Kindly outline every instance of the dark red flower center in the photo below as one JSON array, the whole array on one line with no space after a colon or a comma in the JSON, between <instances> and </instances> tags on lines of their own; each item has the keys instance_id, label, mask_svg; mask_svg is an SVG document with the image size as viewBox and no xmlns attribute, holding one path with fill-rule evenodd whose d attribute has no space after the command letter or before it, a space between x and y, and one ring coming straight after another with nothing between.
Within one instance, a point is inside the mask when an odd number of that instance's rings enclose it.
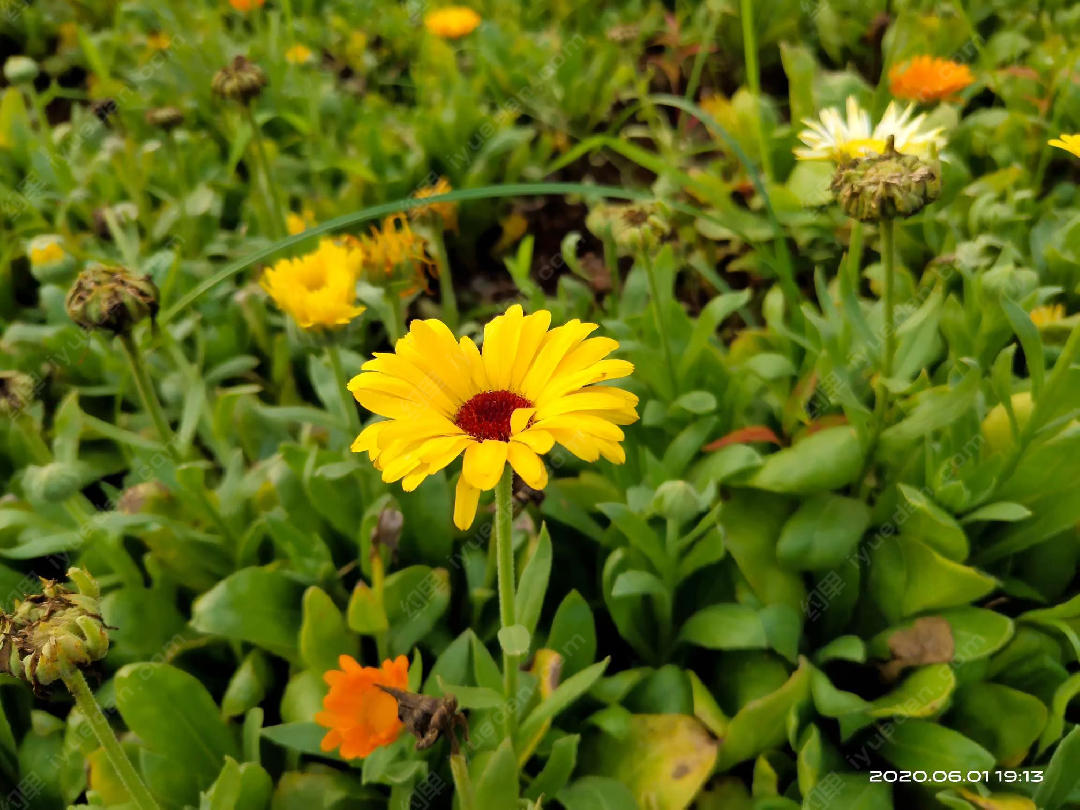
<instances>
[{"instance_id":1,"label":"dark red flower center","mask_svg":"<svg viewBox=\"0 0 1080 810\"><path fill-rule=\"evenodd\" d=\"M511 434L511 416L517 408L533 408L533 403L518 394L506 391L485 391L474 396L461 407L455 418L455 424L475 439L509 441Z\"/></svg>"}]
</instances>

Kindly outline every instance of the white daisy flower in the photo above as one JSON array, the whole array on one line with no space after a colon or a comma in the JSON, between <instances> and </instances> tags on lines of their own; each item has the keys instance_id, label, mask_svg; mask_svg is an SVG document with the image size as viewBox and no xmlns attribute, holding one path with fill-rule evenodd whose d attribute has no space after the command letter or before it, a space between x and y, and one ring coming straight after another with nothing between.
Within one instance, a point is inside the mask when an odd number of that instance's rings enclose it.
<instances>
[{"instance_id":1,"label":"white daisy flower","mask_svg":"<svg viewBox=\"0 0 1080 810\"><path fill-rule=\"evenodd\" d=\"M854 97L848 97L846 104L846 121L834 107L821 111L820 120L805 119L803 123L808 127L800 132L798 136L807 147L794 149L795 156L802 160L829 160L838 162L845 158L856 158L884 152L889 135L894 137L894 146L898 152L924 157L929 156L932 144L940 149L946 144L940 127L930 130L924 130L925 113L912 118L915 108L914 103L901 111L894 101L890 104L878 125L872 128L869 113L862 109Z\"/></svg>"}]
</instances>

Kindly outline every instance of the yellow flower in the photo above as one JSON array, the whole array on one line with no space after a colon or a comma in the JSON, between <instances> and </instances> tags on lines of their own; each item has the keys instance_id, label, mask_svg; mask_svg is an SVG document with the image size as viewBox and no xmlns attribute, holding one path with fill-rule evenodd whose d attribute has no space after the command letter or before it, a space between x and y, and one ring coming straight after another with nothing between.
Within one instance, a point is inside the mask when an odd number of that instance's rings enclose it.
<instances>
[{"instance_id":1,"label":"yellow flower","mask_svg":"<svg viewBox=\"0 0 1080 810\"><path fill-rule=\"evenodd\" d=\"M286 312L304 329L338 326L347 324L364 312L366 307L356 305L356 284L362 259L359 250L353 245L342 245L325 239L316 251L301 257L281 260L263 274L260 284L282 310Z\"/></svg>"},{"instance_id":2,"label":"yellow flower","mask_svg":"<svg viewBox=\"0 0 1080 810\"><path fill-rule=\"evenodd\" d=\"M424 271L435 266L427 254L425 240L411 229L406 217L400 213L385 218L381 228L359 239L363 255L363 270L367 279L375 284L405 279L412 282L401 294L407 296L421 287L426 287Z\"/></svg>"},{"instance_id":3,"label":"yellow flower","mask_svg":"<svg viewBox=\"0 0 1080 810\"><path fill-rule=\"evenodd\" d=\"M289 235L296 235L301 233L315 225L315 218L313 213L309 209L305 209L300 213L289 212L286 217L286 227Z\"/></svg>"},{"instance_id":4,"label":"yellow flower","mask_svg":"<svg viewBox=\"0 0 1080 810\"><path fill-rule=\"evenodd\" d=\"M147 35L146 44L149 49L154 50L167 50L171 45L171 39L168 34L161 32L153 32Z\"/></svg>"},{"instance_id":5,"label":"yellow flower","mask_svg":"<svg viewBox=\"0 0 1080 810\"><path fill-rule=\"evenodd\" d=\"M64 260L67 256L58 237L39 237L32 241L30 247L30 261L32 266L38 268L56 263Z\"/></svg>"},{"instance_id":6,"label":"yellow flower","mask_svg":"<svg viewBox=\"0 0 1080 810\"><path fill-rule=\"evenodd\" d=\"M1030 318L1037 327L1042 328L1056 323L1062 320L1066 317L1064 304L1058 304L1041 306L1034 309L1030 312Z\"/></svg>"},{"instance_id":7,"label":"yellow flower","mask_svg":"<svg viewBox=\"0 0 1080 810\"><path fill-rule=\"evenodd\" d=\"M481 23L481 18L476 12L469 8L461 6L451 6L430 12L424 16L424 25L431 34L446 39L457 39L467 35L476 29Z\"/></svg>"},{"instance_id":8,"label":"yellow flower","mask_svg":"<svg viewBox=\"0 0 1080 810\"><path fill-rule=\"evenodd\" d=\"M838 162L846 158L854 158L883 153L890 135L894 137L896 151L924 158L929 157L932 147L941 148L946 144L940 127L930 130L924 130L925 114L912 117L916 105L912 104L901 112L896 102L890 103L878 125L872 128L869 113L862 109L854 97L848 97L846 107L846 121L834 107L821 112L819 120L806 119L802 122L808 127L797 135L807 147L794 150L795 157L804 160L829 160Z\"/></svg>"},{"instance_id":9,"label":"yellow flower","mask_svg":"<svg viewBox=\"0 0 1080 810\"><path fill-rule=\"evenodd\" d=\"M494 488L508 462L530 488L544 489L549 476L541 455L548 453L556 442L586 462L602 457L618 465L626 461L621 426L636 422L638 397L618 388L592 384L628 376L634 370L630 361L604 358L620 346L608 337L587 338L598 326L576 320L550 330L551 312L540 310L526 317L518 304L485 325L482 352L468 336L457 341L449 328L439 320L412 320L409 333L398 341L394 353L377 354L347 386L362 406L387 419L367 426L352 445L353 452L367 452L386 483L400 481L407 492L463 454L463 469L457 485L454 522L463 531L473 523L480 493Z\"/></svg>"},{"instance_id":10,"label":"yellow flower","mask_svg":"<svg viewBox=\"0 0 1080 810\"><path fill-rule=\"evenodd\" d=\"M73 22L65 22L60 25L58 29L59 39L59 50L76 50L80 47L78 35L78 25Z\"/></svg>"},{"instance_id":11,"label":"yellow flower","mask_svg":"<svg viewBox=\"0 0 1080 810\"><path fill-rule=\"evenodd\" d=\"M924 102L948 99L974 82L974 76L967 65L924 55L916 57L908 62L894 67L889 72L891 94L899 98Z\"/></svg>"},{"instance_id":12,"label":"yellow flower","mask_svg":"<svg viewBox=\"0 0 1080 810\"><path fill-rule=\"evenodd\" d=\"M445 228L456 232L458 224L457 219L457 207L455 203L440 202L423 205L417 205L410 210L410 218L420 218L429 212L440 217ZM434 196L447 194L453 190L446 177L440 177L435 184L417 190L412 197L416 200L421 200Z\"/></svg>"},{"instance_id":13,"label":"yellow flower","mask_svg":"<svg viewBox=\"0 0 1080 810\"><path fill-rule=\"evenodd\" d=\"M301 44L295 44L285 52L285 59L292 64L304 64L311 60L313 53L311 49Z\"/></svg>"},{"instance_id":14,"label":"yellow flower","mask_svg":"<svg viewBox=\"0 0 1080 810\"><path fill-rule=\"evenodd\" d=\"M1048 141L1049 145L1065 150L1080 158L1080 134L1062 134L1059 139L1052 139Z\"/></svg>"},{"instance_id":15,"label":"yellow flower","mask_svg":"<svg viewBox=\"0 0 1080 810\"><path fill-rule=\"evenodd\" d=\"M323 700L324 711L317 713L314 718L317 723L330 729L320 743L321 749L327 752L339 747L341 756L346 760L367 757L378 748L396 741L404 726L398 715L398 705L394 697L377 687L381 685L404 690L408 689L408 658L403 655L383 661L381 668L362 666L350 656L342 655L338 658L341 669L326 671L323 677L330 688Z\"/></svg>"}]
</instances>

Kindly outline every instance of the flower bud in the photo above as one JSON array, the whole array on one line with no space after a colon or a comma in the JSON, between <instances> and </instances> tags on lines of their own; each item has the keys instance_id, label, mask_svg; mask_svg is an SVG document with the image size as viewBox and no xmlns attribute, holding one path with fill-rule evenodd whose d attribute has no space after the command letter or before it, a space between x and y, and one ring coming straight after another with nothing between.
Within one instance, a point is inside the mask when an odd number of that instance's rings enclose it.
<instances>
[{"instance_id":1,"label":"flower bud","mask_svg":"<svg viewBox=\"0 0 1080 810\"><path fill-rule=\"evenodd\" d=\"M135 324L147 317L154 318L158 309L158 289L148 275L138 276L132 275L125 268L97 266L82 272L70 290L65 303L69 317L83 329L99 329L118 334L128 334Z\"/></svg>"},{"instance_id":2,"label":"flower bud","mask_svg":"<svg viewBox=\"0 0 1080 810\"><path fill-rule=\"evenodd\" d=\"M652 503L653 510L664 517L681 524L708 509L715 492L715 488L707 488L706 492L700 494L689 482L678 480L669 480L657 487Z\"/></svg>"},{"instance_id":3,"label":"flower bud","mask_svg":"<svg viewBox=\"0 0 1080 810\"><path fill-rule=\"evenodd\" d=\"M632 203L634 204L601 205L591 210L586 220L586 226L593 234L602 239L609 233L621 255L653 250L670 230L666 210L661 203Z\"/></svg>"},{"instance_id":4,"label":"flower bud","mask_svg":"<svg viewBox=\"0 0 1080 810\"><path fill-rule=\"evenodd\" d=\"M941 192L940 166L935 156L929 164L916 156L896 152L891 137L883 153L840 164L832 181L831 188L846 215L859 221L870 222L910 217L938 198Z\"/></svg>"},{"instance_id":5,"label":"flower bud","mask_svg":"<svg viewBox=\"0 0 1080 810\"><path fill-rule=\"evenodd\" d=\"M182 110L175 106L168 105L151 109L146 112L145 117L146 122L150 125L161 129L167 132L179 127L183 122L184 118L184 114Z\"/></svg>"},{"instance_id":6,"label":"flower bud","mask_svg":"<svg viewBox=\"0 0 1080 810\"><path fill-rule=\"evenodd\" d=\"M223 98L240 102L245 104L251 100L258 97L268 82L265 72L256 64L250 61L244 55L238 55L231 64L218 71L213 78L211 87L214 93Z\"/></svg>"},{"instance_id":7,"label":"flower bud","mask_svg":"<svg viewBox=\"0 0 1080 810\"><path fill-rule=\"evenodd\" d=\"M70 284L76 268L76 260L64 249L62 239L59 235L50 234L35 236L26 247L29 258L31 274L42 284Z\"/></svg>"},{"instance_id":8,"label":"flower bud","mask_svg":"<svg viewBox=\"0 0 1080 810\"><path fill-rule=\"evenodd\" d=\"M33 83L39 74L39 67L36 61L32 58L20 55L8 57L3 68L4 77L11 85L21 85Z\"/></svg>"},{"instance_id":9,"label":"flower bud","mask_svg":"<svg viewBox=\"0 0 1080 810\"><path fill-rule=\"evenodd\" d=\"M0 371L0 416L8 418L14 418L24 411L33 402L35 391L34 380L30 376L17 371L9 370Z\"/></svg>"}]
</instances>

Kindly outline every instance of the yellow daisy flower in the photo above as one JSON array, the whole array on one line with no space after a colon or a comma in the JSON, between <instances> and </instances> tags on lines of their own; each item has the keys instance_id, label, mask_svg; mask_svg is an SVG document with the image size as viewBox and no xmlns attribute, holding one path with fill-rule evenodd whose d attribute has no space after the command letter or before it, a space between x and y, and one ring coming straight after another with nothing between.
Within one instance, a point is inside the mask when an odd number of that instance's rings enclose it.
<instances>
[{"instance_id":1,"label":"yellow daisy flower","mask_svg":"<svg viewBox=\"0 0 1080 810\"><path fill-rule=\"evenodd\" d=\"M930 130L924 128L925 114L912 117L915 107L913 103L902 111L895 102L890 103L878 125L872 128L870 114L862 109L854 97L848 97L846 107L846 121L834 107L821 112L818 122L808 118L803 121L807 128L801 131L798 136L807 147L794 149L795 156L802 160L828 160L839 162L843 159L857 158L884 152L889 135L895 138L895 149L899 152L925 158L929 156L932 147L941 148L946 144L941 127Z\"/></svg>"},{"instance_id":2,"label":"yellow daisy flower","mask_svg":"<svg viewBox=\"0 0 1080 810\"><path fill-rule=\"evenodd\" d=\"M301 328L308 329L345 325L364 312L366 307L356 305L356 284L362 261L361 252L352 244L338 244L331 240L323 240L316 251L301 257L281 260L263 274L259 284L273 299L278 307L290 315Z\"/></svg>"},{"instance_id":3,"label":"yellow daisy flower","mask_svg":"<svg viewBox=\"0 0 1080 810\"><path fill-rule=\"evenodd\" d=\"M30 245L29 256L32 267L41 267L65 260L67 255L58 236L42 236L34 239Z\"/></svg>"},{"instance_id":4,"label":"yellow daisy flower","mask_svg":"<svg viewBox=\"0 0 1080 810\"><path fill-rule=\"evenodd\" d=\"M406 217L399 213L385 218L380 229L375 229L359 240L363 254L363 273L372 284L381 284L386 282L407 279L415 282L403 291L401 295L408 295L426 285L424 271L435 266L427 254L425 239L412 230Z\"/></svg>"},{"instance_id":5,"label":"yellow daisy flower","mask_svg":"<svg viewBox=\"0 0 1080 810\"><path fill-rule=\"evenodd\" d=\"M309 62L313 55L313 51L309 48L301 44L296 44L285 51L285 60L292 64L303 64Z\"/></svg>"},{"instance_id":6,"label":"yellow daisy flower","mask_svg":"<svg viewBox=\"0 0 1080 810\"><path fill-rule=\"evenodd\" d=\"M410 210L410 218L419 218L428 213L437 214L442 220L443 224L446 229L456 232L458 224L457 219L457 206L453 203L441 202L428 204L416 204ZM413 200L422 200L434 196L446 194L453 190L448 180L444 177L440 177L437 182L431 185L417 190L413 196Z\"/></svg>"},{"instance_id":7,"label":"yellow daisy flower","mask_svg":"<svg viewBox=\"0 0 1080 810\"><path fill-rule=\"evenodd\" d=\"M1063 134L1057 139L1052 139L1048 141L1049 145L1065 150L1080 158L1080 134Z\"/></svg>"},{"instance_id":8,"label":"yellow daisy flower","mask_svg":"<svg viewBox=\"0 0 1080 810\"><path fill-rule=\"evenodd\" d=\"M286 228L289 235L296 235L301 233L315 225L315 218L313 212L305 208L301 213L289 212L286 217Z\"/></svg>"},{"instance_id":9,"label":"yellow daisy flower","mask_svg":"<svg viewBox=\"0 0 1080 810\"><path fill-rule=\"evenodd\" d=\"M1041 306L1033 309L1030 313L1030 317L1036 327L1041 328L1057 323L1065 318L1066 314L1064 304L1058 304Z\"/></svg>"},{"instance_id":10,"label":"yellow daisy flower","mask_svg":"<svg viewBox=\"0 0 1080 810\"><path fill-rule=\"evenodd\" d=\"M431 34L446 39L457 39L467 35L476 29L482 21L480 16L472 9L460 6L451 6L430 12L424 16L424 25Z\"/></svg>"},{"instance_id":11,"label":"yellow daisy flower","mask_svg":"<svg viewBox=\"0 0 1080 810\"><path fill-rule=\"evenodd\" d=\"M367 426L352 445L353 452L367 452L386 483L401 481L404 490L412 491L427 477L463 455L463 469L457 485L453 522L463 531L473 523L480 493L494 488L508 462L530 488L544 489L549 475L540 456L549 452L556 442L586 462L602 457L616 464L625 462L620 426L636 422L638 397L625 390L593 383L627 377L634 369L629 361L605 358L620 345L608 337L587 338L598 326L576 320L549 330L551 312L540 310L526 317L518 304L485 325L482 352L468 336L457 341L449 328L439 320L412 320L409 333L397 343L394 353L377 353L347 385L361 406L387 419Z\"/></svg>"}]
</instances>

